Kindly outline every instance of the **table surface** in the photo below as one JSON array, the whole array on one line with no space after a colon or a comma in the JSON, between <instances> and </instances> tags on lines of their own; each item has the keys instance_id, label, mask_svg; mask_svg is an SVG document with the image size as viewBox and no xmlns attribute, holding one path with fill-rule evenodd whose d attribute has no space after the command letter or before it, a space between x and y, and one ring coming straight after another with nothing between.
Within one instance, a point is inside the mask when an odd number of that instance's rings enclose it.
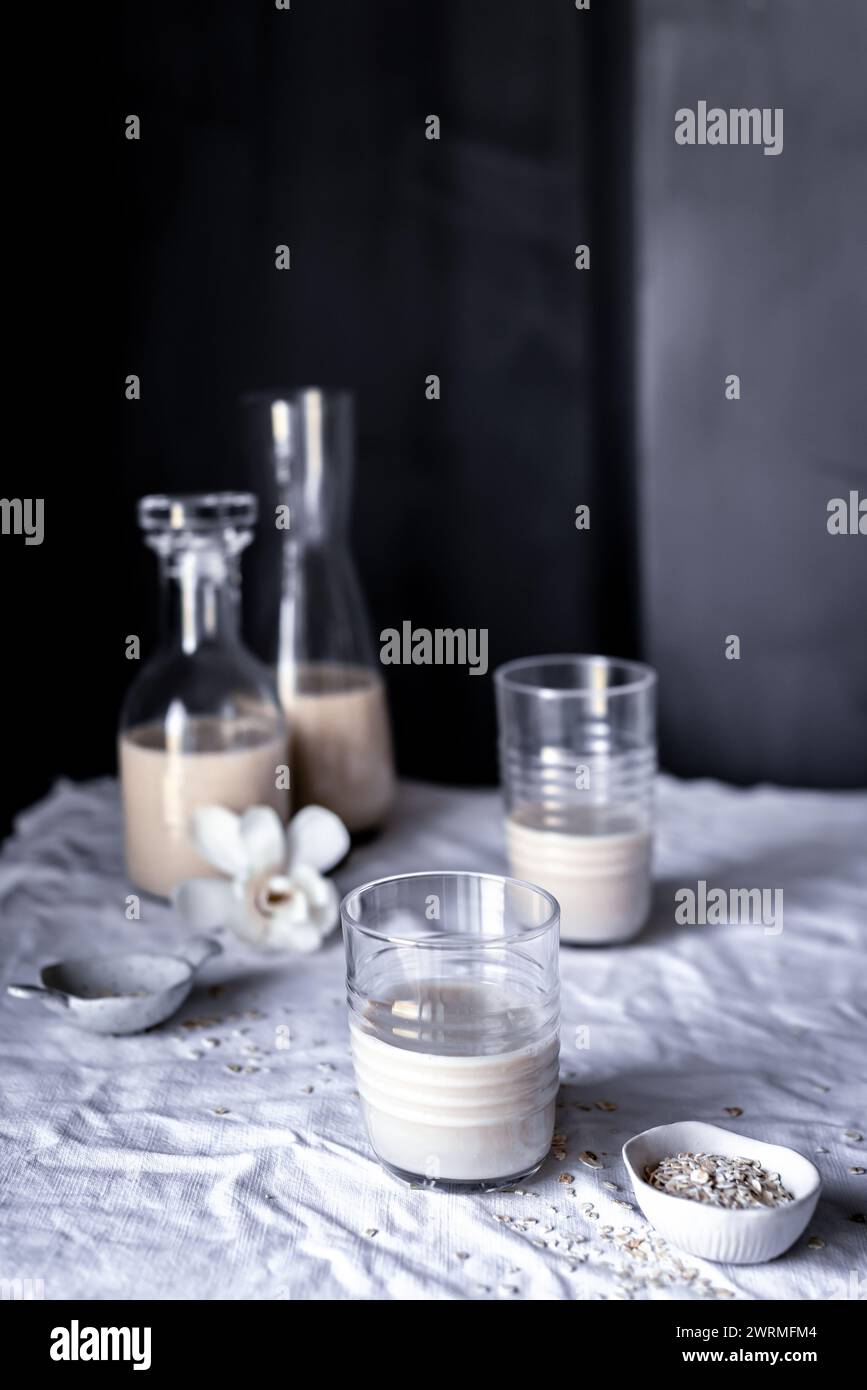
<instances>
[{"instance_id":1,"label":"table surface","mask_svg":"<svg viewBox=\"0 0 867 1390\"><path fill-rule=\"evenodd\" d=\"M341 943L337 932L315 957L264 957L236 944L202 970L202 983L173 1020L138 1038L104 1038L75 1030L37 1003L1 998L0 1043L3 1073L0 1277L42 1280L45 1298L304 1299L835 1298L867 1296L867 1227L851 1219L865 1210L867 1147L864 1074L867 929L867 796L759 788L748 791L663 777L659 780L654 912L640 940L626 948L561 948L563 996L561 1130L567 1157L550 1159L522 1191L473 1197L405 1188L381 1171L366 1145L348 1056ZM805 1152L821 1170L824 1194L806 1234L787 1255L765 1266L714 1266L663 1245L636 1208L620 1156L625 1138L652 1125L688 1117L714 1122ZM141 921L127 921L117 786L109 781L61 785L22 817L0 856L2 982L35 979L42 964L63 956L136 948L174 948L186 935L165 904L143 898ZM405 783L389 831L351 856L337 876L341 889L387 873L430 868L505 870L498 796ZM673 892L704 879L710 886L784 889L783 931L753 926L678 926ZM600 1171L579 1161L583 1149L601 1155Z\"/></svg>"}]
</instances>

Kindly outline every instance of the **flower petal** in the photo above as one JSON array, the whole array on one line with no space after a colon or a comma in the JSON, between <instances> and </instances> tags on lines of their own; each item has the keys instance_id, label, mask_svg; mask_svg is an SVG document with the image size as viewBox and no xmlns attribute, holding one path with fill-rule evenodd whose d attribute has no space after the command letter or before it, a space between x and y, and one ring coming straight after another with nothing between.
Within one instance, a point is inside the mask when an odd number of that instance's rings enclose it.
<instances>
[{"instance_id":1,"label":"flower petal","mask_svg":"<svg viewBox=\"0 0 867 1390\"><path fill-rule=\"evenodd\" d=\"M335 866L346 854L350 845L350 837L347 828L336 814L321 806L310 805L298 812L289 823L287 838L288 842L288 855L287 864L290 870L297 863L308 865L322 872L326 872Z\"/></svg>"},{"instance_id":2,"label":"flower petal","mask_svg":"<svg viewBox=\"0 0 867 1390\"><path fill-rule=\"evenodd\" d=\"M289 950L301 953L311 953L317 949L321 942L321 934L310 921L296 922L289 921L285 914L281 913L270 919L268 934L263 944L270 950Z\"/></svg>"},{"instance_id":3,"label":"flower petal","mask_svg":"<svg viewBox=\"0 0 867 1390\"><path fill-rule=\"evenodd\" d=\"M311 911L310 904L302 891L295 887L291 894L284 903L279 906L272 914L273 918L281 918L293 923L304 923L311 919Z\"/></svg>"},{"instance_id":4,"label":"flower petal","mask_svg":"<svg viewBox=\"0 0 867 1390\"><path fill-rule=\"evenodd\" d=\"M230 876L243 875L246 871L247 863L245 846L241 836L240 817L222 806L212 805L198 808L193 814L190 825L190 837L197 851L206 861Z\"/></svg>"},{"instance_id":5,"label":"flower petal","mask_svg":"<svg viewBox=\"0 0 867 1390\"><path fill-rule=\"evenodd\" d=\"M318 871L307 864L297 863L292 870L292 883L300 889L313 907L321 907L330 901L329 892L330 884Z\"/></svg>"},{"instance_id":6,"label":"flower petal","mask_svg":"<svg viewBox=\"0 0 867 1390\"><path fill-rule=\"evenodd\" d=\"M253 806L244 813L240 820L240 835L244 848L248 870L255 872L284 864L287 852L286 829L277 812L271 806Z\"/></svg>"},{"instance_id":7,"label":"flower petal","mask_svg":"<svg viewBox=\"0 0 867 1390\"><path fill-rule=\"evenodd\" d=\"M178 913L192 926L201 931L224 925L231 911L233 899L232 887L227 881L213 878L192 878L177 885L171 895L173 905Z\"/></svg>"},{"instance_id":8,"label":"flower petal","mask_svg":"<svg viewBox=\"0 0 867 1390\"><path fill-rule=\"evenodd\" d=\"M323 938L332 930L338 920L339 912L339 895L335 886L330 880L322 879L321 882L325 891L324 899L311 908L311 917L314 924Z\"/></svg>"},{"instance_id":9,"label":"flower petal","mask_svg":"<svg viewBox=\"0 0 867 1390\"><path fill-rule=\"evenodd\" d=\"M261 947L264 943L270 920L256 911L245 893L235 891L233 887L231 906L226 921L226 926L241 940L252 945Z\"/></svg>"}]
</instances>

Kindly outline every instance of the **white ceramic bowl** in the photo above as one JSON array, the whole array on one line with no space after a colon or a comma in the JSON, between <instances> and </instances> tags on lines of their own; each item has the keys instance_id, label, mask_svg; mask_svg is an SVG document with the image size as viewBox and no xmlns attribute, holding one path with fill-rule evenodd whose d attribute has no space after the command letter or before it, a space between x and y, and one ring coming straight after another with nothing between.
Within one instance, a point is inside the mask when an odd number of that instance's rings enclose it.
<instances>
[{"instance_id":1,"label":"white ceramic bowl","mask_svg":"<svg viewBox=\"0 0 867 1390\"><path fill-rule=\"evenodd\" d=\"M781 1255L801 1236L813 1214L822 1184L819 1172L811 1162L791 1148L761 1142L717 1126L695 1121L685 1121L650 1128L627 1141L622 1150L637 1201L647 1219L669 1241L693 1256L716 1262L738 1264L761 1263ZM757 1159L767 1171L778 1173L783 1184L793 1194L794 1200L772 1208L737 1210L715 1207L658 1191L644 1180L644 1167L681 1152L702 1152Z\"/></svg>"}]
</instances>

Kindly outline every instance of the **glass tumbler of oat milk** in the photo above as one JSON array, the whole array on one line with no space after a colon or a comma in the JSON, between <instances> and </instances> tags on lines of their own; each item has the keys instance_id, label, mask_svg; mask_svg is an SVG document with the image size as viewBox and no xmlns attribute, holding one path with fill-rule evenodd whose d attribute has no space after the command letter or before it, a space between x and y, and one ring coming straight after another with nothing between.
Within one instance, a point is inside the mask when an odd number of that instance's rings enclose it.
<instances>
[{"instance_id":1,"label":"glass tumbler of oat milk","mask_svg":"<svg viewBox=\"0 0 867 1390\"><path fill-rule=\"evenodd\" d=\"M414 1184L462 1191L497 1189L535 1172L547 1155L552 1139L558 1079L559 1033L558 907L548 892L502 876L439 871L388 878L356 888L343 899L341 911L346 952L350 1039L358 1090L370 1143L381 1164L396 1177Z\"/></svg>"},{"instance_id":2,"label":"glass tumbler of oat milk","mask_svg":"<svg viewBox=\"0 0 867 1390\"><path fill-rule=\"evenodd\" d=\"M185 878L216 875L217 870L199 857L190 839L190 821L196 808L214 803L239 814L256 804L269 804L285 819L288 812L286 723L271 674L243 645L239 631L239 556L251 539L258 508L253 494L222 492L181 496L153 495L140 500L137 513L146 543L158 556L161 594L160 640L129 689L120 719L119 752L128 874L137 887L165 897Z\"/></svg>"},{"instance_id":3,"label":"glass tumbler of oat milk","mask_svg":"<svg viewBox=\"0 0 867 1390\"><path fill-rule=\"evenodd\" d=\"M656 762L656 675L652 669L639 663L600 656L566 655L519 659L495 671L501 777L505 799L507 844L512 874L548 889L560 904L562 941L599 945L627 941L639 932L649 913L651 889L652 799Z\"/></svg>"}]
</instances>

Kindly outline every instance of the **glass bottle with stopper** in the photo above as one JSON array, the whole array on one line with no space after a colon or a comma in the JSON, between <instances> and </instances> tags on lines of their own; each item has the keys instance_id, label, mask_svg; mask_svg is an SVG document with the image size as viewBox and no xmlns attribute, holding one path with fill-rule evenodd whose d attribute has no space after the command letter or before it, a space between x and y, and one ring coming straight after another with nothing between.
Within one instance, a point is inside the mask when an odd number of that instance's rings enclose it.
<instances>
[{"instance_id":1,"label":"glass bottle with stopper","mask_svg":"<svg viewBox=\"0 0 867 1390\"><path fill-rule=\"evenodd\" d=\"M390 726L384 684L371 640L368 616L347 539L354 446L353 402L349 393L306 389L280 393L257 393L243 398L247 444L260 477L263 469L277 491L276 517L282 545L276 676L280 697L290 725L291 796L294 809L315 802L337 813L353 834L378 828L389 814L396 788Z\"/></svg>"},{"instance_id":2,"label":"glass bottle with stopper","mask_svg":"<svg viewBox=\"0 0 867 1390\"><path fill-rule=\"evenodd\" d=\"M139 502L138 517L146 543L159 557L162 616L160 643L129 689L121 716L119 747L128 874L138 887L165 896L183 879L216 873L195 851L189 836L191 814L201 805L217 804L239 813L258 803L273 806L285 820L288 813L287 728L271 673L244 647L239 634L239 554L251 539L258 503L251 493L216 493L182 496L147 496Z\"/></svg>"}]
</instances>

